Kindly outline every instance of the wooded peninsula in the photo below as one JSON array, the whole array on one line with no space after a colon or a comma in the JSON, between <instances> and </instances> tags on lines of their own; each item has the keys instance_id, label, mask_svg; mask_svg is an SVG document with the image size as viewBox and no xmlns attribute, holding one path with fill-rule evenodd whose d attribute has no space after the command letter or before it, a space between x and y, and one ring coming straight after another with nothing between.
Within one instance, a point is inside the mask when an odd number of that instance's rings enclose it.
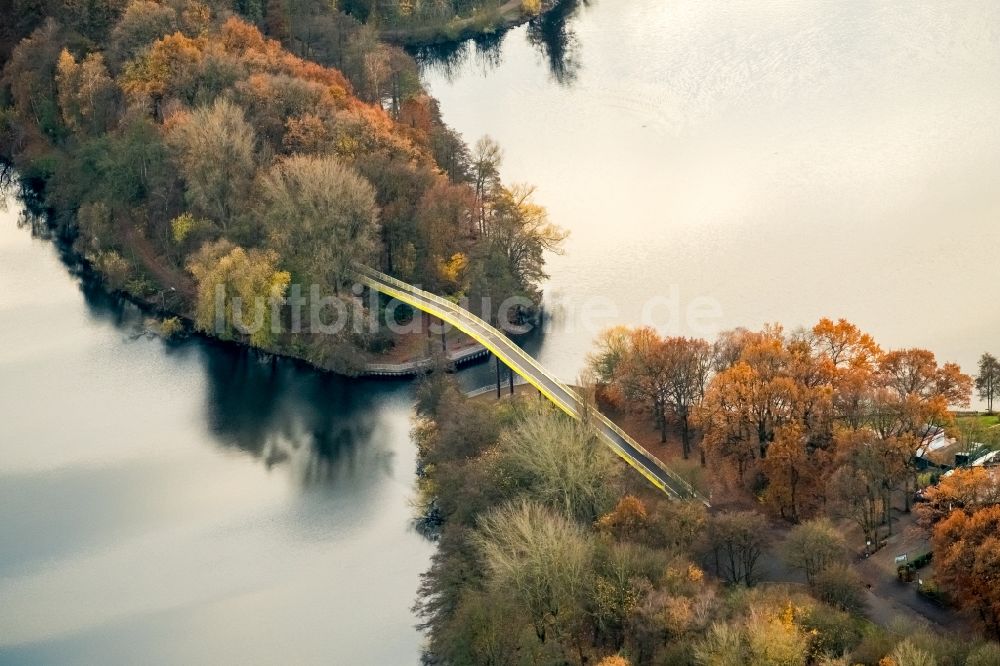
<instances>
[{"instance_id":1,"label":"wooded peninsula","mask_svg":"<svg viewBox=\"0 0 1000 666\"><path fill-rule=\"evenodd\" d=\"M304 359L322 368L353 375L397 342L384 326L372 329L346 324L334 335L291 325L285 298L293 288L343 302L325 310L384 320L385 313L356 309L351 266L362 263L455 299L498 304L514 295L538 305L545 250L555 250L566 234L550 223L527 185L504 186L500 181L501 148L487 136L470 148L442 122L435 102L421 88L413 60L401 50L378 41L370 28L320 3L290 10L287 28L270 26L300 57L222 3L138 1L40 6L21 12L8 29L28 33L12 49L3 74L0 102L0 154L15 170L25 197L110 289L190 320L205 334ZM251 306L261 300L281 306L264 308L253 331L242 323L256 320Z\"/></svg>"}]
</instances>

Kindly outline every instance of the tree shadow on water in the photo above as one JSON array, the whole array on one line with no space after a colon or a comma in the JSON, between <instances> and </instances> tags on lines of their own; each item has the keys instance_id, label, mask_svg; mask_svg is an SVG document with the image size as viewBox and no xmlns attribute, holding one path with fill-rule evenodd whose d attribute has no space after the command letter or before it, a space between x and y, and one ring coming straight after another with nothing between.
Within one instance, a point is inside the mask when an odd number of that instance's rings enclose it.
<instances>
[{"instance_id":1,"label":"tree shadow on water","mask_svg":"<svg viewBox=\"0 0 1000 666\"><path fill-rule=\"evenodd\" d=\"M548 64L551 76L559 85L570 86L576 81L580 68L580 42L571 22L578 14L581 7L589 4L588 0L560 0L554 7L528 24L527 33L528 42L544 56Z\"/></svg>"},{"instance_id":2,"label":"tree shadow on water","mask_svg":"<svg viewBox=\"0 0 1000 666\"><path fill-rule=\"evenodd\" d=\"M246 348L195 334L168 339L158 338L147 324L159 314L117 293L109 293L99 278L73 250L73 235L48 219L42 206L11 169L0 163L0 207L18 205L16 224L36 238L49 241L82 295L84 316L91 322L110 325L112 338L94 338L114 349L114 335L159 346L163 354L177 361L177 372L191 374L192 388L198 385L198 372L204 372L204 407L200 417L212 440L222 448L248 454L268 467L285 466L294 482L304 486L369 485L389 467L392 448L388 436L407 436L410 400L408 382L351 379L312 369L304 363L268 356ZM137 365L132 369L141 382L142 367Z\"/></svg>"},{"instance_id":3,"label":"tree shadow on water","mask_svg":"<svg viewBox=\"0 0 1000 666\"><path fill-rule=\"evenodd\" d=\"M203 340L200 345L207 377L206 408L209 427L223 445L241 450L261 459L266 466L287 466L295 480L303 486L330 483L366 468L381 467L385 461L379 457L384 453L376 441L381 420L385 417L383 397L404 383L350 379L312 369L303 363L260 355L255 351Z\"/></svg>"},{"instance_id":4,"label":"tree shadow on water","mask_svg":"<svg viewBox=\"0 0 1000 666\"><path fill-rule=\"evenodd\" d=\"M410 50L411 55L415 58L422 68L438 71L450 82L455 80L469 61L473 61L482 74L486 74L499 68L503 62L503 42L509 30L500 30L493 33L483 34L474 38L417 47Z\"/></svg>"},{"instance_id":5,"label":"tree shadow on water","mask_svg":"<svg viewBox=\"0 0 1000 666\"><path fill-rule=\"evenodd\" d=\"M580 67L579 51L580 43L571 23L578 14L581 7L588 6L590 0L557 0L553 7L540 16L528 22L526 32L528 44L539 51L546 61L552 78L560 85L572 85L576 78ZM471 60L482 75L486 75L499 68L504 62L504 46L506 38L515 27L480 35L474 38L410 48L409 51L423 69L440 72L448 82L452 82L458 78Z\"/></svg>"}]
</instances>

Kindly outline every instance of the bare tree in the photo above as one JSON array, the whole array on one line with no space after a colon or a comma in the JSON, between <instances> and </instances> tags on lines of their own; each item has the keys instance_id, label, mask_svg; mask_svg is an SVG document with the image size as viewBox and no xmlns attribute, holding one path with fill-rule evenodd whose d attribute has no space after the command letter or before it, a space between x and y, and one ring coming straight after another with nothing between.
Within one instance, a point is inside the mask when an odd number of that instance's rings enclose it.
<instances>
[{"instance_id":1,"label":"bare tree","mask_svg":"<svg viewBox=\"0 0 1000 666\"><path fill-rule=\"evenodd\" d=\"M614 501L611 482L617 469L613 455L600 441L590 425L572 420L557 412L546 403L532 403L523 419L502 437L501 448L506 465L518 483L530 487L533 496L570 517L591 523L611 508Z\"/></svg>"},{"instance_id":2,"label":"bare tree","mask_svg":"<svg viewBox=\"0 0 1000 666\"><path fill-rule=\"evenodd\" d=\"M540 641L545 642L551 630L559 634L559 627L565 625L566 616L581 605L587 593L588 576L593 552L593 542L581 527L569 519L538 504L522 501L497 508L482 518L475 539L483 558L491 587L511 594L528 614Z\"/></svg>"},{"instance_id":3,"label":"bare tree","mask_svg":"<svg viewBox=\"0 0 1000 666\"><path fill-rule=\"evenodd\" d=\"M314 280L337 288L351 273L352 263L370 261L374 255L377 242L377 212L373 188L364 178L332 156L320 157L297 155L278 162L261 180L265 219L272 240L296 277Z\"/></svg>"},{"instance_id":4,"label":"bare tree","mask_svg":"<svg viewBox=\"0 0 1000 666\"><path fill-rule=\"evenodd\" d=\"M167 140L174 151L179 168L185 182L185 196L193 211L219 225L223 232L228 232L235 220L246 207L251 184L256 168L255 146L256 140L254 130L245 120L241 109L225 99L221 98L209 107L201 107L173 121Z\"/></svg>"},{"instance_id":5,"label":"bare tree","mask_svg":"<svg viewBox=\"0 0 1000 666\"><path fill-rule=\"evenodd\" d=\"M846 550L843 537L827 519L817 519L802 523L791 530L783 546L783 556L788 565L805 573L807 581L811 584L819 573L833 564L844 559Z\"/></svg>"},{"instance_id":6,"label":"bare tree","mask_svg":"<svg viewBox=\"0 0 1000 666\"><path fill-rule=\"evenodd\" d=\"M472 157L472 169L475 187L477 217L480 233L485 232L487 201L500 184L499 169L503 160L503 151L499 144L493 139L487 135L480 138L474 146Z\"/></svg>"},{"instance_id":7,"label":"bare tree","mask_svg":"<svg viewBox=\"0 0 1000 666\"><path fill-rule=\"evenodd\" d=\"M716 575L731 584L753 585L756 581L756 572L757 564L766 547L767 533L767 523L762 515L751 511L718 514L710 520L705 538L705 550L709 564L714 566Z\"/></svg>"}]
</instances>

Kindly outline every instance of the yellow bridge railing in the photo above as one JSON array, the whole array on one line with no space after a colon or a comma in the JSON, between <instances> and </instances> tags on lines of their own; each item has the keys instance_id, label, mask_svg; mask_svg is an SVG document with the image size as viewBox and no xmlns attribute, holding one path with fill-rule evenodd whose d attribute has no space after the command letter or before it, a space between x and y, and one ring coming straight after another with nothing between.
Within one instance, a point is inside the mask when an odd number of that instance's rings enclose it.
<instances>
[{"instance_id":1,"label":"yellow bridge railing","mask_svg":"<svg viewBox=\"0 0 1000 666\"><path fill-rule=\"evenodd\" d=\"M502 332L454 302L424 290L365 266L357 265L359 283L445 321L470 336L488 349L558 407L573 418L580 419L586 415L599 425L598 429L615 452L659 489L672 496L684 499L696 499L708 504L689 483L665 465L598 410L585 403L575 391L557 379L533 357L525 352Z\"/></svg>"}]
</instances>

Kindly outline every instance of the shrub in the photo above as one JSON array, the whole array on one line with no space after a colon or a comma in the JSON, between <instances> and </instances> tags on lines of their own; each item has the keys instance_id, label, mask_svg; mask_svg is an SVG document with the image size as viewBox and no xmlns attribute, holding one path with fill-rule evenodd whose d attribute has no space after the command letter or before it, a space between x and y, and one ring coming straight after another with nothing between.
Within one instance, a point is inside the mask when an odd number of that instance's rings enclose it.
<instances>
[{"instance_id":1,"label":"shrub","mask_svg":"<svg viewBox=\"0 0 1000 666\"><path fill-rule=\"evenodd\" d=\"M995 666L1000 664L1000 645L993 643L987 643L971 651L966 661L966 666Z\"/></svg>"},{"instance_id":2,"label":"shrub","mask_svg":"<svg viewBox=\"0 0 1000 666\"><path fill-rule=\"evenodd\" d=\"M618 539L634 538L646 529L648 522L648 514L645 504L639 499L631 495L625 495L618 502L614 509L600 517L596 523L598 530L602 532L612 534Z\"/></svg>"},{"instance_id":3,"label":"shrub","mask_svg":"<svg viewBox=\"0 0 1000 666\"><path fill-rule=\"evenodd\" d=\"M821 571L815 578L813 586L817 597L823 601L848 612L857 612L863 609L864 601L860 576L854 570L842 564L835 564Z\"/></svg>"},{"instance_id":4,"label":"shrub","mask_svg":"<svg viewBox=\"0 0 1000 666\"><path fill-rule=\"evenodd\" d=\"M915 646L909 639L905 639L898 644L891 654L892 661L897 666L937 666L937 659L931 654Z\"/></svg>"},{"instance_id":5,"label":"shrub","mask_svg":"<svg viewBox=\"0 0 1000 666\"><path fill-rule=\"evenodd\" d=\"M938 470L930 470L919 474L917 477L917 488L922 489L935 485L939 481L941 474Z\"/></svg>"},{"instance_id":6,"label":"shrub","mask_svg":"<svg viewBox=\"0 0 1000 666\"><path fill-rule=\"evenodd\" d=\"M947 595L940 588L935 581L931 580L925 582L917 588L917 593L935 603L941 605L947 605L949 602Z\"/></svg>"},{"instance_id":7,"label":"shrub","mask_svg":"<svg viewBox=\"0 0 1000 666\"><path fill-rule=\"evenodd\" d=\"M118 291L126 289L132 274L132 265L118 253L112 250L98 252L90 257L91 261L96 269L100 273L105 284L111 291Z\"/></svg>"},{"instance_id":8,"label":"shrub","mask_svg":"<svg viewBox=\"0 0 1000 666\"><path fill-rule=\"evenodd\" d=\"M783 556L789 566L803 571L808 582L813 583L815 577L823 570L838 562L843 561L846 550L844 538L827 519L817 519L804 522L791 530L783 546Z\"/></svg>"},{"instance_id":9,"label":"shrub","mask_svg":"<svg viewBox=\"0 0 1000 666\"><path fill-rule=\"evenodd\" d=\"M743 633L739 627L721 623L715 623L700 642L695 646L694 651L696 663L705 664L733 665L746 663L746 650Z\"/></svg>"},{"instance_id":10,"label":"shrub","mask_svg":"<svg viewBox=\"0 0 1000 666\"><path fill-rule=\"evenodd\" d=\"M541 4L540 0L521 0L520 6L522 12L530 15L537 16L540 12L541 8Z\"/></svg>"},{"instance_id":11,"label":"shrub","mask_svg":"<svg viewBox=\"0 0 1000 666\"><path fill-rule=\"evenodd\" d=\"M137 275L127 281L124 286L124 291L138 298L145 298L151 295L155 292L155 286L152 280L147 275Z\"/></svg>"},{"instance_id":12,"label":"shrub","mask_svg":"<svg viewBox=\"0 0 1000 666\"><path fill-rule=\"evenodd\" d=\"M630 662L626 659L618 655L614 655L603 658L596 666L630 666Z\"/></svg>"},{"instance_id":13,"label":"shrub","mask_svg":"<svg viewBox=\"0 0 1000 666\"><path fill-rule=\"evenodd\" d=\"M811 653L826 655L842 655L848 653L859 645L863 638L863 632L859 620L845 612L831 608L825 605L816 604L814 608L810 609L803 621L803 627L808 631L813 632Z\"/></svg>"},{"instance_id":14,"label":"shrub","mask_svg":"<svg viewBox=\"0 0 1000 666\"><path fill-rule=\"evenodd\" d=\"M184 326L179 317L174 316L163 319L159 326L159 332L161 336L168 339L177 335L183 332Z\"/></svg>"},{"instance_id":15,"label":"shrub","mask_svg":"<svg viewBox=\"0 0 1000 666\"><path fill-rule=\"evenodd\" d=\"M184 213L171 220L171 235L174 242L180 246L190 237L211 225L205 221L195 217L189 213Z\"/></svg>"},{"instance_id":16,"label":"shrub","mask_svg":"<svg viewBox=\"0 0 1000 666\"><path fill-rule=\"evenodd\" d=\"M851 663L876 664L893 649L896 639L883 628L873 625L869 625L860 644L854 650L851 655Z\"/></svg>"},{"instance_id":17,"label":"shrub","mask_svg":"<svg viewBox=\"0 0 1000 666\"><path fill-rule=\"evenodd\" d=\"M827 655L823 655L818 658L816 662L817 666L851 666L851 665L846 656L835 657Z\"/></svg>"}]
</instances>

